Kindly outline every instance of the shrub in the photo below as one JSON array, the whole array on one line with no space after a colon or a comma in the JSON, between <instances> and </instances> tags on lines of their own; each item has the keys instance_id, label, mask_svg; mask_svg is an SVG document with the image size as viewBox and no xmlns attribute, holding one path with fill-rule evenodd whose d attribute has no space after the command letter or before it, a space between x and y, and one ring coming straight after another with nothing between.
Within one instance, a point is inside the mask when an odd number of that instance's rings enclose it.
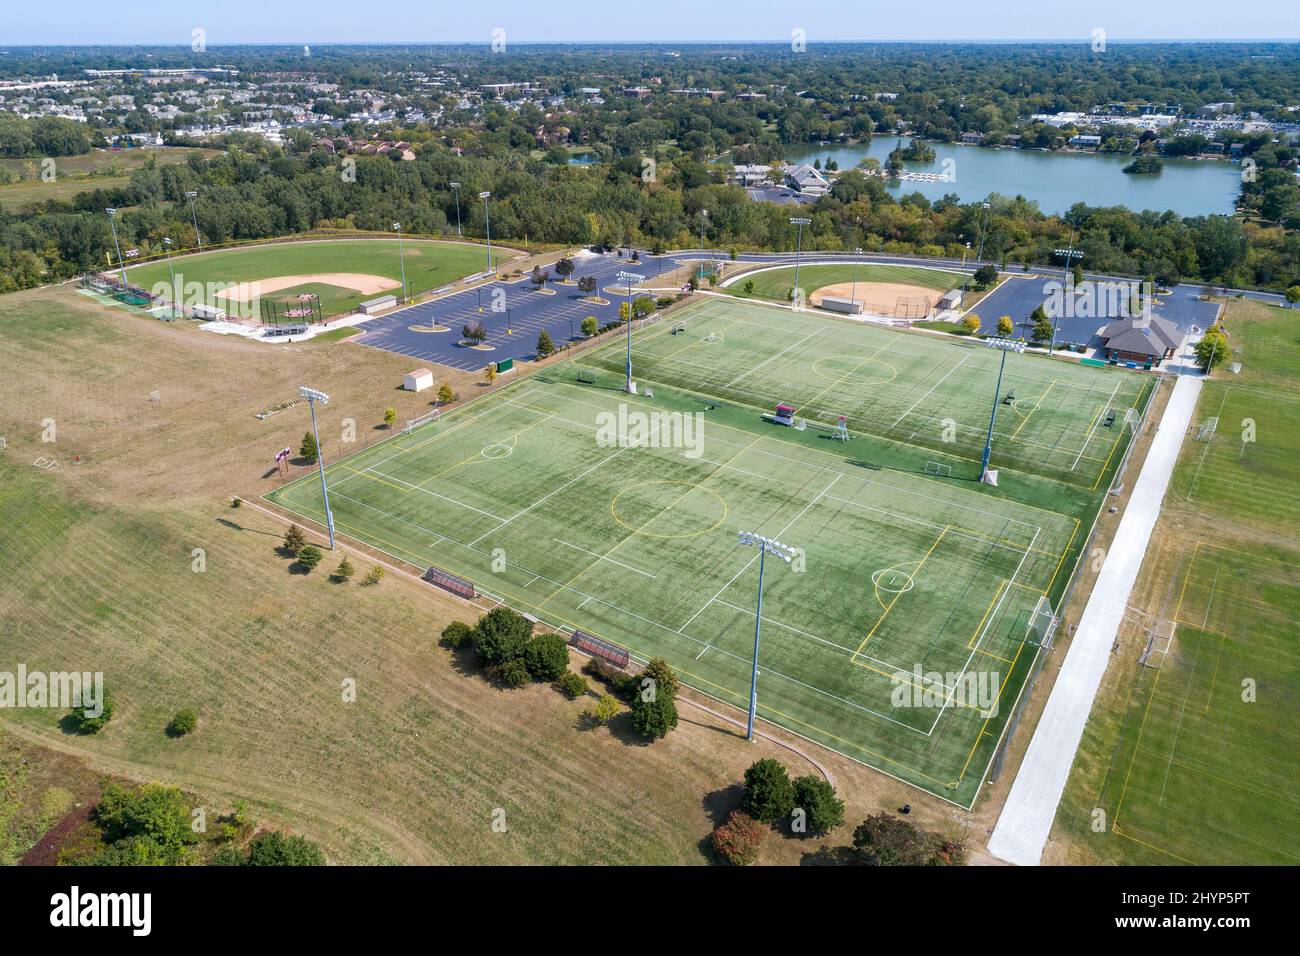
<instances>
[{"instance_id":1,"label":"shrub","mask_svg":"<svg viewBox=\"0 0 1300 956\"><path fill-rule=\"evenodd\" d=\"M385 409L383 416L383 420L386 428L391 429L397 419L397 410L391 406Z\"/></svg>"},{"instance_id":2,"label":"shrub","mask_svg":"<svg viewBox=\"0 0 1300 956\"><path fill-rule=\"evenodd\" d=\"M754 763L744 774L744 795L742 806L755 819L770 824L789 817L795 805L795 792L785 767L776 759L764 758Z\"/></svg>"},{"instance_id":3,"label":"shrub","mask_svg":"<svg viewBox=\"0 0 1300 956\"><path fill-rule=\"evenodd\" d=\"M185 708L175 714L168 728L171 733L177 736L182 736L193 732L197 725L197 714L193 709Z\"/></svg>"},{"instance_id":4,"label":"shrub","mask_svg":"<svg viewBox=\"0 0 1300 956\"><path fill-rule=\"evenodd\" d=\"M672 698L663 694L658 694L648 701L639 694L634 698L631 707L631 716L633 729L642 736L651 740L662 738L677 726L678 714Z\"/></svg>"},{"instance_id":5,"label":"shrub","mask_svg":"<svg viewBox=\"0 0 1300 956\"><path fill-rule=\"evenodd\" d=\"M382 578L384 573L384 567L375 564L362 579L361 584L364 586L372 586L378 584Z\"/></svg>"},{"instance_id":6,"label":"shrub","mask_svg":"<svg viewBox=\"0 0 1300 956\"><path fill-rule=\"evenodd\" d=\"M242 505L242 500L238 497L233 497L231 503L231 508L240 508Z\"/></svg>"},{"instance_id":7,"label":"shrub","mask_svg":"<svg viewBox=\"0 0 1300 956\"><path fill-rule=\"evenodd\" d=\"M867 817L853 832L853 846L864 864L885 866L909 866L924 865L931 862L932 855L930 842L922 831L911 823L887 813L881 813Z\"/></svg>"},{"instance_id":8,"label":"shrub","mask_svg":"<svg viewBox=\"0 0 1300 956\"><path fill-rule=\"evenodd\" d=\"M566 641L559 634L545 633L533 638L525 648L524 661L529 672L535 680L547 681L559 679L567 670L569 658Z\"/></svg>"},{"instance_id":9,"label":"shrub","mask_svg":"<svg viewBox=\"0 0 1300 956\"><path fill-rule=\"evenodd\" d=\"M346 582L355 575L355 567L345 554L333 576L338 582Z\"/></svg>"},{"instance_id":10,"label":"shrub","mask_svg":"<svg viewBox=\"0 0 1300 956\"><path fill-rule=\"evenodd\" d=\"M597 334L598 328L598 320L593 316L587 316L582 321L580 327L583 334L589 337Z\"/></svg>"},{"instance_id":11,"label":"shrub","mask_svg":"<svg viewBox=\"0 0 1300 956\"><path fill-rule=\"evenodd\" d=\"M66 719L77 734L93 734L99 732L112 717L115 705L114 697L106 689L103 693L103 698L98 716L87 716L85 707L74 708Z\"/></svg>"},{"instance_id":12,"label":"shrub","mask_svg":"<svg viewBox=\"0 0 1300 956\"><path fill-rule=\"evenodd\" d=\"M317 566L322 558L323 554L320 549L313 545L307 545L297 552L297 563L307 571L309 572Z\"/></svg>"},{"instance_id":13,"label":"shrub","mask_svg":"<svg viewBox=\"0 0 1300 956\"><path fill-rule=\"evenodd\" d=\"M446 626L441 633L440 643L445 647L456 651L473 643L473 629L463 621L453 621Z\"/></svg>"},{"instance_id":14,"label":"shrub","mask_svg":"<svg viewBox=\"0 0 1300 956\"><path fill-rule=\"evenodd\" d=\"M319 451L317 445L315 437L312 432L306 432L300 442L299 455L309 463L315 463L319 455Z\"/></svg>"},{"instance_id":15,"label":"shrub","mask_svg":"<svg viewBox=\"0 0 1300 956\"><path fill-rule=\"evenodd\" d=\"M556 682L556 687L570 699L576 699L586 694L588 690L588 682L581 675L571 671L565 671Z\"/></svg>"},{"instance_id":16,"label":"shrub","mask_svg":"<svg viewBox=\"0 0 1300 956\"><path fill-rule=\"evenodd\" d=\"M257 866L323 866L325 862L324 854L318 846L300 836L286 837L277 831L258 835L251 841L246 865Z\"/></svg>"},{"instance_id":17,"label":"shrub","mask_svg":"<svg viewBox=\"0 0 1300 956\"><path fill-rule=\"evenodd\" d=\"M603 693L598 699L594 709L589 712L596 723L603 725L608 723L619 711L620 707L617 698L608 693Z\"/></svg>"},{"instance_id":18,"label":"shrub","mask_svg":"<svg viewBox=\"0 0 1300 956\"><path fill-rule=\"evenodd\" d=\"M507 687L515 688L531 682L532 676L523 660L519 658L514 658L492 668L492 672L494 677Z\"/></svg>"},{"instance_id":19,"label":"shrub","mask_svg":"<svg viewBox=\"0 0 1300 956\"><path fill-rule=\"evenodd\" d=\"M490 665L502 665L508 661L521 659L526 649L532 632L532 623L517 612L505 607L497 607L481 617L474 629L474 642L485 664Z\"/></svg>"},{"instance_id":20,"label":"shrub","mask_svg":"<svg viewBox=\"0 0 1300 956\"><path fill-rule=\"evenodd\" d=\"M796 778L793 782L794 806L804 811L807 832L814 835L822 835L844 824L844 802L837 797L834 787L827 781L817 776L808 775Z\"/></svg>"},{"instance_id":21,"label":"shrub","mask_svg":"<svg viewBox=\"0 0 1300 956\"><path fill-rule=\"evenodd\" d=\"M555 347L552 339L547 330L543 329L539 334L536 347L536 351L539 358L544 358L552 355L555 351Z\"/></svg>"},{"instance_id":22,"label":"shrub","mask_svg":"<svg viewBox=\"0 0 1300 956\"><path fill-rule=\"evenodd\" d=\"M285 550L295 555L307 544L305 535L301 528L295 524L292 524L284 536L284 546Z\"/></svg>"},{"instance_id":23,"label":"shrub","mask_svg":"<svg viewBox=\"0 0 1300 956\"><path fill-rule=\"evenodd\" d=\"M715 829L712 835L712 843L714 851L730 864L740 866L753 864L756 860L768 828L740 809L731 813L726 821Z\"/></svg>"}]
</instances>

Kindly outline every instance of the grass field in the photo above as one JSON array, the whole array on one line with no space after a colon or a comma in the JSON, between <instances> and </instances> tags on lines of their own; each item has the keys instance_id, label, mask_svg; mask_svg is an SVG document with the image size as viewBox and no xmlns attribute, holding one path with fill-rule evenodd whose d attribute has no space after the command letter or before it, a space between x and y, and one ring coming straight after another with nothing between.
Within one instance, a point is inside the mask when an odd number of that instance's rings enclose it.
<instances>
[{"instance_id":1,"label":"grass field","mask_svg":"<svg viewBox=\"0 0 1300 956\"><path fill-rule=\"evenodd\" d=\"M224 250L174 258L173 263L178 284L200 283L206 290L209 283L226 284L288 276L304 276L334 273L353 273L386 277L392 284L386 291L400 294L402 269L397 240L368 239L293 242ZM411 294L437 288L463 276L483 271L487 262L485 248L471 244L404 239L406 282ZM307 291L318 295L325 316L347 311L380 293L363 294L349 288L314 282L304 283L270 293L268 297L282 302ZM156 284L171 282L166 259L127 269L131 283L150 289ZM224 307L230 305L225 298L203 296L205 302ZM513 253L494 249L494 264L507 260Z\"/></svg>"},{"instance_id":2,"label":"grass field","mask_svg":"<svg viewBox=\"0 0 1300 956\"><path fill-rule=\"evenodd\" d=\"M1054 831L1070 859L1113 863L1296 864L1300 854L1287 837L1300 827L1300 801L1294 783L1300 776L1300 660L1293 636L1300 611L1300 495L1300 436L1293 425L1300 410L1297 320L1292 313L1251 303L1229 303L1226 320L1243 373L1220 372L1202 388L1195 424L1218 418L1218 429L1203 439L1186 441L1142 575L1106 695L1095 710ZM1106 828L1095 833L1092 823L1100 809ZM1136 663L1150 644L1147 667Z\"/></svg>"},{"instance_id":3,"label":"grass field","mask_svg":"<svg viewBox=\"0 0 1300 956\"><path fill-rule=\"evenodd\" d=\"M809 293L826 286L855 281L862 283L887 283L913 285L942 292L961 287L966 277L960 274L930 268L866 264L855 267L850 264L828 264L824 265L802 265L799 269L799 284ZM794 286L795 266L789 266L745 274L726 287L725 291L739 297L750 297L782 302L789 302L789 290ZM745 293L742 288L751 279L754 284L753 293Z\"/></svg>"},{"instance_id":4,"label":"grass field","mask_svg":"<svg viewBox=\"0 0 1300 956\"><path fill-rule=\"evenodd\" d=\"M790 402L808 422L828 427L845 414L850 429L929 449L966 462L957 464L967 476L977 477L1001 354L976 342L964 343L804 313L795 318L779 311L715 299L688 314L686 334L672 335L663 330L643 337L635 348L636 376L769 411L779 402ZM1099 371L1069 362L1009 354L1001 397L1014 396L1012 403L998 405L993 466L1042 476L1095 491L1123 442L1125 411L1144 406L1150 379L1116 370ZM579 360L615 373L622 370L624 358L616 347ZM1111 411L1117 416L1109 428L1104 424Z\"/></svg>"},{"instance_id":5,"label":"grass field","mask_svg":"<svg viewBox=\"0 0 1300 956\"><path fill-rule=\"evenodd\" d=\"M856 411L925 405L926 416L969 401L961 388L939 393L934 385L964 363L990 357L945 342L738 304L711 302L646 329L634 347L639 378L656 382L654 399L625 396L607 367L618 366L619 342L591 356L598 383L579 384L573 364L525 380L455 414L330 465L331 503L338 530L419 567L433 564L476 581L489 593L558 626L580 627L625 645L640 659L665 656L690 684L729 703L744 707L749 687L757 555L736 541L742 529L774 536L805 551L792 570L776 562L766 577L759 713L771 721L960 805L970 807L1037 648L1027 641L1029 617L1043 595L1058 596L1077 553L1079 528L1099 496L1052 481L1027 478L1021 501L972 482L922 476L930 451L864 437L842 446L823 430L798 431L764 423L755 408L707 400L673 385L692 368L695 388L733 399L745 390L718 380L780 373L806 378L831 361L840 363L814 391L841 395L826 404ZM1016 356L1020 381L1067 381L1083 394L1141 396L1143 379ZM679 419L646 419L646 432L611 442L602 433L619 414L701 413L700 442L666 441ZM268 496L291 511L317 520L323 516L319 484L308 475ZM864 383L859 371L886 348L908 374ZM1098 411L1076 399L1073 425L1083 431ZM726 328L729 347L710 353L709 337ZM1102 460L1085 482L1095 486L1107 465ZM1080 437L1073 458L1083 462L1089 444ZM986 700L966 694L974 684L987 689Z\"/></svg>"},{"instance_id":6,"label":"grass field","mask_svg":"<svg viewBox=\"0 0 1300 956\"><path fill-rule=\"evenodd\" d=\"M52 181L42 179L41 160L36 158L14 159L0 158L0 208L10 211L21 211L51 200L70 200L79 193L100 189L113 189L128 185L131 171L145 166L152 158L160 166L186 162L191 155L198 155L206 158L220 154L221 150L184 147L169 147L115 151L98 149L82 156L56 157L54 169L56 178Z\"/></svg>"}]
</instances>

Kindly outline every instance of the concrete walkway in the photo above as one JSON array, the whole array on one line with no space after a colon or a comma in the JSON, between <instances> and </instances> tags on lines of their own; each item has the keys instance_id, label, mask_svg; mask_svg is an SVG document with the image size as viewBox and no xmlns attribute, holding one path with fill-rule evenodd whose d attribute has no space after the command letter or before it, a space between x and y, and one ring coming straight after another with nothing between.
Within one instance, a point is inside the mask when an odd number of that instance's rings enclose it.
<instances>
[{"instance_id":1,"label":"concrete walkway","mask_svg":"<svg viewBox=\"0 0 1300 956\"><path fill-rule=\"evenodd\" d=\"M1195 409L1202 382L1200 373L1183 366L1163 417L1054 686L990 840L987 849L1001 860L1020 865L1035 865L1039 863L1089 715L1123 617L1185 435Z\"/></svg>"}]
</instances>

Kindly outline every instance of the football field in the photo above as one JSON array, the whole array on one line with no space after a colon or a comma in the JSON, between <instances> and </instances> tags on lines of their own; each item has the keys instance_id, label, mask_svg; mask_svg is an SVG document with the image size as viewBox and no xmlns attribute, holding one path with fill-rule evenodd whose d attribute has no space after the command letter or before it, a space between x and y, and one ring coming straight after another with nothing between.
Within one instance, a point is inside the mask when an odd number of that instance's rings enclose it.
<instances>
[{"instance_id":1,"label":"football field","mask_svg":"<svg viewBox=\"0 0 1300 956\"><path fill-rule=\"evenodd\" d=\"M420 568L435 566L471 580L485 593L564 630L579 628L629 648L634 658L664 657L695 688L743 709L748 700L760 555L737 539L741 531L757 532L799 549L793 562L765 562L758 715L963 806L970 806L1038 649L1032 623L1041 598L1058 594L1077 556L1082 515L1008 499L972 481L944 478L924 474L927 450L903 447L915 467L883 467L872 460L889 443L861 436L840 444L826 428L797 430L765 422L757 410L773 397L854 413L851 427L902 417L897 434L949 414L941 400L988 409L991 352L750 305L712 302L639 329L633 342L639 380L656 394L629 396L619 390L620 341L587 355L588 368L567 362L327 467L337 530ZM1109 395L1136 401L1143 379L1125 372L1071 367L1013 355L1009 359L1048 367L1017 369L1017 388L1064 387L1096 399L1073 409L1071 422L1085 430ZM314 472L267 496L287 510L320 522L324 514ZM1032 455L1012 432L1046 443L1051 425L1069 432L1062 405L1030 427L1017 418L994 445ZM1078 481L1095 483L1118 427L1105 440L1076 435L1069 459L1097 467ZM978 380L983 401L941 387L971 363L966 389ZM874 382L871 359L887 359L899 376ZM721 400L744 395L757 407Z\"/></svg>"}]
</instances>

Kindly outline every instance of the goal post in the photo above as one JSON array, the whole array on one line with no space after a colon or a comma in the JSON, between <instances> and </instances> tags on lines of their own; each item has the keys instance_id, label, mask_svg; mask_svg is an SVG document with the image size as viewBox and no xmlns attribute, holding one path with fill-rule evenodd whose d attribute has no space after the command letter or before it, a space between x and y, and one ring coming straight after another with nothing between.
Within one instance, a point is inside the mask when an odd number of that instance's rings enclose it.
<instances>
[{"instance_id":1,"label":"goal post","mask_svg":"<svg viewBox=\"0 0 1300 956\"><path fill-rule=\"evenodd\" d=\"M440 411L436 409L424 415L407 421L403 429L403 433L408 435L421 426L425 424L439 420L440 416Z\"/></svg>"},{"instance_id":2,"label":"goal post","mask_svg":"<svg viewBox=\"0 0 1300 956\"><path fill-rule=\"evenodd\" d=\"M1027 626L1025 642L1032 646L1050 649L1058 621L1049 599L1045 596L1040 596L1034 609L1029 618Z\"/></svg>"}]
</instances>

